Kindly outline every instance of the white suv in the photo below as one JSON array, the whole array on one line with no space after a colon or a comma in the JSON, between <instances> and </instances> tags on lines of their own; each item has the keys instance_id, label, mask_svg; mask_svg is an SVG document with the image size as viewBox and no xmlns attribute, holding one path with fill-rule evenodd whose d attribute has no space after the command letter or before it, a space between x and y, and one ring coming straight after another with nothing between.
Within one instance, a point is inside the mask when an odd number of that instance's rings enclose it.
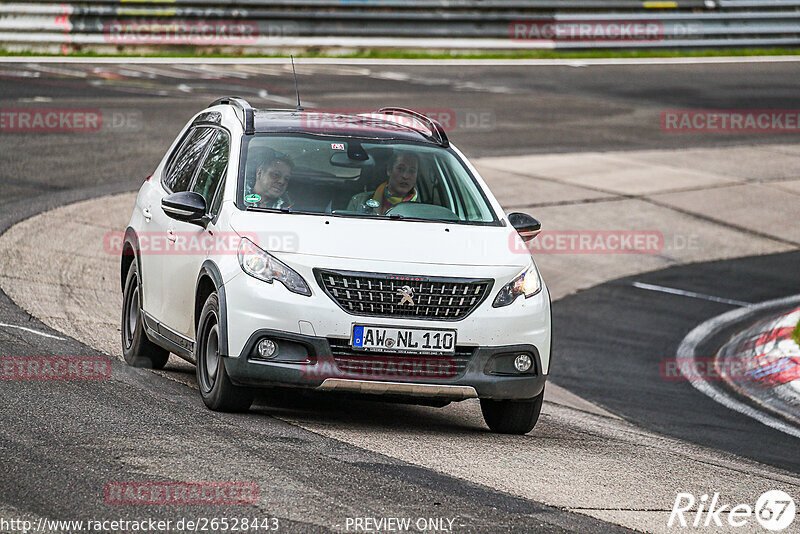
<instances>
[{"instance_id":1,"label":"white suv","mask_svg":"<svg viewBox=\"0 0 800 534\"><path fill-rule=\"evenodd\" d=\"M525 244L539 232L540 223L524 213L505 215L474 167L450 143L440 125L422 114L398 108L385 108L370 114L336 115L294 110L254 110L246 101L233 97L218 100L188 122L150 178L141 187L124 241L121 275L123 293L122 342L125 359L130 365L162 368L171 352L196 364L199 388L205 404L213 410L248 410L258 388L295 387L368 394L434 405L478 397L488 426L496 432L527 433L538 420L551 353L550 295Z\"/></svg>"}]
</instances>

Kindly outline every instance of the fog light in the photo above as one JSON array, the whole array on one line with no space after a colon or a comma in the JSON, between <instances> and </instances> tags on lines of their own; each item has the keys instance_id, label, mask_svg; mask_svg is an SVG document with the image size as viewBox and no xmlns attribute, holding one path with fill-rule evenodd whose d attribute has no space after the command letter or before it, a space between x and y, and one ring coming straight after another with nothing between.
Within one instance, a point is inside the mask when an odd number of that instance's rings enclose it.
<instances>
[{"instance_id":1,"label":"fog light","mask_svg":"<svg viewBox=\"0 0 800 534\"><path fill-rule=\"evenodd\" d=\"M258 353L260 357L265 359L269 359L276 355L277 351L277 344L273 341L269 339L262 339L257 346Z\"/></svg>"},{"instance_id":2,"label":"fog light","mask_svg":"<svg viewBox=\"0 0 800 534\"><path fill-rule=\"evenodd\" d=\"M518 355L514 361L515 368L520 372L526 372L530 369L532 365L532 361L531 357L527 354L522 353Z\"/></svg>"}]
</instances>

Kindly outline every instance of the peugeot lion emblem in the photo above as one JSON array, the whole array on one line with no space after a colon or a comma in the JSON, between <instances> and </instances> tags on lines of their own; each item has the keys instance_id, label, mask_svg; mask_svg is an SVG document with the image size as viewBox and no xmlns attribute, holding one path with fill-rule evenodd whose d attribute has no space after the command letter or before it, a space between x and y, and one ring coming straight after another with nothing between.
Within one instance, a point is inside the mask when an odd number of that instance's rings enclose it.
<instances>
[{"instance_id":1,"label":"peugeot lion emblem","mask_svg":"<svg viewBox=\"0 0 800 534\"><path fill-rule=\"evenodd\" d=\"M398 305L403 306L406 302L411 306L415 305L413 298L413 290L410 286L406 285L401 288L397 290L397 295L403 296Z\"/></svg>"}]
</instances>

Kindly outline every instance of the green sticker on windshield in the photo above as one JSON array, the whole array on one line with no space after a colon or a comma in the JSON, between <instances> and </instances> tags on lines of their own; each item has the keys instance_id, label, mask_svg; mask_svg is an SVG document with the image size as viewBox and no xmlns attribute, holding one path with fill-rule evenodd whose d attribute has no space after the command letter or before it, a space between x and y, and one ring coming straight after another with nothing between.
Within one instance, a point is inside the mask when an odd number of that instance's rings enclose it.
<instances>
[{"instance_id":1,"label":"green sticker on windshield","mask_svg":"<svg viewBox=\"0 0 800 534\"><path fill-rule=\"evenodd\" d=\"M245 197L245 202L250 203L256 203L260 202L261 198L261 196L257 194L250 194Z\"/></svg>"},{"instance_id":2,"label":"green sticker on windshield","mask_svg":"<svg viewBox=\"0 0 800 534\"><path fill-rule=\"evenodd\" d=\"M366 201L365 205L370 208L376 208L380 206L380 203L376 200L374 199L370 199Z\"/></svg>"}]
</instances>

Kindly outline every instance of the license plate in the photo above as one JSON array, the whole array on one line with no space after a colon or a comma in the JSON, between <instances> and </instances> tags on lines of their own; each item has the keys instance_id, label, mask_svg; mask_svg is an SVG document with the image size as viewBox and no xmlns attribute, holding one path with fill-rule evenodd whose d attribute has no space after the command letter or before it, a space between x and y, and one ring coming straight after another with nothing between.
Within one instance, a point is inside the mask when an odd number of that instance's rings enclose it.
<instances>
[{"instance_id":1,"label":"license plate","mask_svg":"<svg viewBox=\"0 0 800 534\"><path fill-rule=\"evenodd\" d=\"M456 339L456 330L409 328L402 328L362 325L354 325L351 342L352 348L358 350L368 350L382 352L392 352L451 355L455 353Z\"/></svg>"}]
</instances>

